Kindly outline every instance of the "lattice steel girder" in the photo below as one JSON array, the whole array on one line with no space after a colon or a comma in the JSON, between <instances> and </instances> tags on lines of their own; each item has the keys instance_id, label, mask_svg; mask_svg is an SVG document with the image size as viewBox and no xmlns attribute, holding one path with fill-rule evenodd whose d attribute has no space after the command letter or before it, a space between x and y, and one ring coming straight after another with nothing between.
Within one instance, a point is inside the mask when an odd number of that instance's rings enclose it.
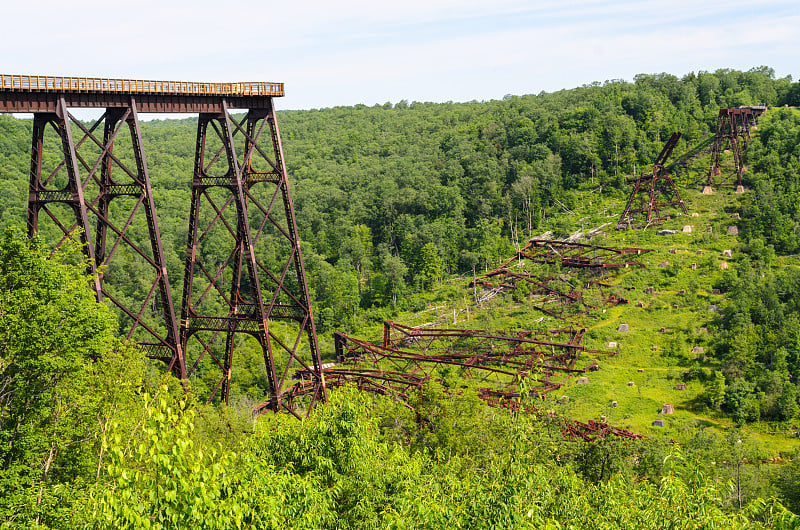
<instances>
[{"instance_id":1,"label":"lattice steel girder","mask_svg":"<svg viewBox=\"0 0 800 530\"><path fill-rule=\"evenodd\" d=\"M527 284L526 295L532 307L553 317L563 320L584 314L591 309L598 309L602 305L615 305L621 303L628 303L628 300L612 291L616 289L626 290L630 288L592 281L586 283L583 291L571 283L568 278L559 276L538 277L533 273L524 270L515 272L509 269L498 269L472 281L469 286L479 285L485 289L516 290L521 285ZM605 290L609 290L609 294L605 294ZM596 292L592 287L597 286Z\"/></svg>"},{"instance_id":2,"label":"lattice steel girder","mask_svg":"<svg viewBox=\"0 0 800 530\"><path fill-rule=\"evenodd\" d=\"M309 413L317 399L326 399L326 394L296 223L273 104L270 99L267 106L251 108L240 120L231 115L224 100L222 112L199 114L180 329L181 343L186 353L188 375L200 385L208 385L208 398L228 401L233 380L234 352L242 341L237 341L237 334L253 338L264 359L268 400L261 408L299 413L298 407ZM312 375L313 383L305 403L299 404L289 390L293 383L288 376L291 369L303 369Z\"/></svg>"},{"instance_id":3,"label":"lattice steel girder","mask_svg":"<svg viewBox=\"0 0 800 530\"><path fill-rule=\"evenodd\" d=\"M130 97L128 94L100 93L17 92L0 90L0 113L57 113L60 99L64 99L67 107L74 108L126 108ZM139 112L146 113L223 113L223 100L228 108L244 109L268 107L271 97L261 96L233 96L205 95L136 94Z\"/></svg>"},{"instance_id":4,"label":"lattice steel girder","mask_svg":"<svg viewBox=\"0 0 800 530\"><path fill-rule=\"evenodd\" d=\"M585 329L558 329L538 332L530 330L510 331L494 331L447 328L417 327L408 326L390 321L384 321L383 342L382 347L398 347L412 345L423 351L435 350L440 351L456 350L461 351L478 351L486 348L493 350L501 348L495 341L511 347L513 352L519 345L562 346L572 349L584 349L581 344L585 333ZM468 339L470 344L453 343L453 339ZM566 343L562 340L545 340L552 337L566 338Z\"/></svg>"},{"instance_id":5,"label":"lattice steel girder","mask_svg":"<svg viewBox=\"0 0 800 530\"><path fill-rule=\"evenodd\" d=\"M418 390L431 379L426 375L383 370L343 366L325 367L321 371L327 388L349 386L353 386L363 391L383 395L392 396L409 408L408 401L413 390ZM304 397L315 392L317 384L313 374L306 370L299 370L293 378L298 381L288 390L284 394L286 400L292 400ZM256 412L263 410L267 404L263 404L256 408Z\"/></svg>"},{"instance_id":6,"label":"lattice steel girder","mask_svg":"<svg viewBox=\"0 0 800 530\"><path fill-rule=\"evenodd\" d=\"M93 286L98 300L109 299L120 311L121 326L127 338L139 343L148 356L165 361L176 376L183 377L185 373L178 337L178 331L144 152L135 99L128 95L124 106L109 109L89 127L69 114L67 101L61 96L53 113L35 113L34 118L27 225L30 237L36 234L55 242L55 248L78 234L94 280ZM42 150L47 139L60 143L60 160L46 168ZM126 255L139 257L134 270ZM42 225L41 213L53 222ZM138 240L134 233L147 236L145 241ZM138 285L129 285L132 275Z\"/></svg>"},{"instance_id":7,"label":"lattice steel girder","mask_svg":"<svg viewBox=\"0 0 800 530\"><path fill-rule=\"evenodd\" d=\"M503 270L507 270L510 265L523 259L529 260L536 263L560 264L567 267L604 269L609 268L626 268L630 266L646 267L643 263L626 259L630 255L639 255L653 251L650 249L625 247L621 248L608 247L562 241L531 239L514 257L510 258L492 271L475 279L470 285L496 275Z\"/></svg>"},{"instance_id":8,"label":"lattice steel girder","mask_svg":"<svg viewBox=\"0 0 800 530\"><path fill-rule=\"evenodd\" d=\"M536 332L530 330L512 331L496 331L429 328L415 328L385 320L382 346L387 350L394 350L409 353L413 356L412 363L436 363L461 365L468 369L485 367L488 372L492 365L503 369L495 373L511 372L516 380L529 377L536 371L545 375L545 380L537 380L546 386L538 392L543 393L561 385L548 380L555 372L570 373L585 373L586 369L576 369L575 364L581 352L610 355L616 355L614 351L588 349L582 344L586 329L558 329ZM338 342L359 342L341 335ZM360 344L362 350L374 352Z\"/></svg>"},{"instance_id":9,"label":"lattice steel girder","mask_svg":"<svg viewBox=\"0 0 800 530\"><path fill-rule=\"evenodd\" d=\"M652 251L652 249L634 248L620 248L608 247L586 244L533 239L520 250L520 256L538 263L559 263L563 266L579 268L626 268L630 266L646 267L641 262L628 260L624 257L631 255L640 255Z\"/></svg>"}]
</instances>

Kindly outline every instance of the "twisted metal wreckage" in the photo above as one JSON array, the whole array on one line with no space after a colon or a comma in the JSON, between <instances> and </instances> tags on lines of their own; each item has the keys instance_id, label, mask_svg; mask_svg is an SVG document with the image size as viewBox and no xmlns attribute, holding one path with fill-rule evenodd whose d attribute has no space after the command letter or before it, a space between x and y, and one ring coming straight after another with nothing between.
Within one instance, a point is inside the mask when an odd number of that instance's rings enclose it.
<instances>
[{"instance_id":1,"label":"twisted metal wreckage","mask_svg":"<svg viewBox=\"0 0 800 530\"><path fill-rule=\"evenodd\" d=\"M575 281L563 275L537 274L519 266L529 262L536 264L557 264L562 267L596 271L632 267L645 267L642 262L628 258L653 251L645 248L619 248L553 240L534 239L509 259L493 270L474 279L468 286L473 287L479 286L487 291L485 299L503 291L517 291L521 286L525 287L523 294L534 308L556 318L564 320L585 314L591 309L598 309L628 302L623 293L634 288L602 282L598 280L585 280L579 288Z\"/></svg>"},{"instance_id":2,"label":"twisted metal wreckage","mask_svg":"<svg viewBox=\"0 0 800 530\"><path fill-rule=\"evenodd\" d=\"M455 367L459 376L479 384L488 384L493 386L478 388L477 396L491 406L544 416L532 403L524 403L522 387L527 396L543 398L566 383L570 375L586 373L600 368L596 359L582 368L575 367L581 353L616 356L616 351L590 349L583 345L585 329L558 329L539 332L529 331L493 331L422 327L416 328L385 320L382 342L378 344L348 336L338 331L335 335L337 362L323 367L322 374L328 387L351 385L365 391L392 396L407 405L412 393L430 381L446 382L436 377L442 367ZM643 437L624 429L614 428L603 422L584 423L559 417L563 435L568 438L589 441L608 435L633 439ZM300 370L294 376L299 380L289 394L298 397L313 390L313 376L306 371ZM557 374L564 374L560 380L552 380Z\"/></svg>"},{"instance_id":3,"label":"twisted metal wreckage","mask_svg":"<svg viewBox=\"0 0 800 530\"><path fill-rule=\"evenodd\" d=\"M683 215L687 215L688 211L666 164L681 136L681 132L675 132L665 144L655 161L651 172L639 176L635 181L624 210L617 224L616 229L631 228L643 228L660 225L671 217L665 211L669 208L679 208ZM714 178L722 174L722 153L732 152L737 194L743 192L742 177L745 171L744 153L751 140L750 129L757 124L759 118L767 109L763 105L734 108L721 108L718 113L716 132L693 149L685 153L669 166L673 167L699 155L711 144L711 161L709 173L702 193L713 193Z\"/></svg>"},{"instance_id":4,"label":"twisted metal wreckage","mask_svg":"<svg viewBox=\"0 0 800 530\"><path fill-rule=\"evenodd\" d=\"M678 205L684 214L688 212L674 181L665 168L666 163L681 136L681 132L674 132L663 148L653 166L651 173L642 175L637 179L627 202L626 207L617 224L617 228L642 227L661 224L670 217L661 210ZM637 219L641 216L645 217L642 222L637 224Z\"/></svg>"}]
</instances>

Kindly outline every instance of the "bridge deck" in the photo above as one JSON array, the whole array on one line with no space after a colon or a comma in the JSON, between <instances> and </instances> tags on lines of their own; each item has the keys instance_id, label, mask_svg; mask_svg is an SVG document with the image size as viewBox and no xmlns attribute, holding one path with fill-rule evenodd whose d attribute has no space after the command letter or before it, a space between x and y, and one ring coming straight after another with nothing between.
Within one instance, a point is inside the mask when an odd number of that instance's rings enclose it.
<instances>
[{"instance_id":1,"label":"bridge deck","mask_svg":"<svg viewBox=\"0 0 800 530\"><path fill-rule=\"evenodd\" d=\"M54 112L59 98L63 97L68 107L98 108L128 106L134 97L139 112L184 113L207 112L221 112L223 99L229 108L265 108L269 106L271 98L284 96L284 83L260 82L246 82L224 83L139 80L125 79L13 75L0 74L0 112Z\"/></svg>"}]
</instances>

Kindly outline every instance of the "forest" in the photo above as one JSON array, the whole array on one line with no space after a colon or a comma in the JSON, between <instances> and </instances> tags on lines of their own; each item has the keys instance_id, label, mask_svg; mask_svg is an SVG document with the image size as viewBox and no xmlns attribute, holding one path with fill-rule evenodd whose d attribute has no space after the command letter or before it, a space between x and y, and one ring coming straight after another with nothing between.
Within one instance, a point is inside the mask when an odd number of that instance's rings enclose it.
<instances>
[{"instance_id":1,"label":"forest","mask_svg":"<svg viewBox=\"0 0 800 530\"><path fill-rule=\"evenodd\" d=\"M600 372L603 387L565 391L573 402L555 410L584 419L602 413L648 436L640 441L609 437L590 443L565 439L553 419L490 407L448 372L404 402L339 388L303 422L285 414L251 415L266 386L263 363L246 345L234 373L231 406L204 402L204 380L183 386L125 342L118 316L89 292L79 247L67 244L52 256L44 240L24 238L32 122L25 118L0 116L0 297L0 527L5 528L351 528L676 528L791 528L800 526L800 323L798 241L800 222L800 84L763 66L746 71L647 74L538 95L509 95L498 101L457 103L406 102L277 113L324 363L333 358L331 334L334 330L372 338L384 320L424 322L441 305L445 314L470 307L459 325L493 329L521 329L554 324L526 306L525 297L513 292L476 307L468 281L510 258L529 239L549 231L556 239L617 220L636 175L647 171L673 131L683 132L675 155L706 145L715 132L719 108L767 105L746 151L745 194L720 189L710 197L698 193L708 175L707 151L671 169L704 230L666 240L650 230L607 230L600 242L656 248L646 270L626 271L607 280L634 287L645 308L593 310L580 322L593 346L609 343L622 317L636 329L663 319L674 333L633 333L621 353ZM181 293L197 119L144 121L143 132L173 293ZM670 429L651 429L651 407L680 373L691 391ZM629 412L606 411L611 381L638 378L635 362L662 374L638 383ZM732 248L730 268L721 271L709 254ZM738 236L724 235L736 211ZM126 273L134 279L141 264L130 261ZM644 298L650 285L668 296ZM702 357L687 354L695 344L706 348ZM659 270L657 262L672 259L673 267Z\"/></svg>"}]
</instances>

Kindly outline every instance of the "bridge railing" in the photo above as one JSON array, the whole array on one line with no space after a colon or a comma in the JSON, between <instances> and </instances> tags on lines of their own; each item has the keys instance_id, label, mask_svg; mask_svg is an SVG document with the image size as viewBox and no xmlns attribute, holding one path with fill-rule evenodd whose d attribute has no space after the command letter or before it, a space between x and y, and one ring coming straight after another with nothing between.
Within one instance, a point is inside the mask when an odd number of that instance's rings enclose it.
<instances>
[{"instance_id":1,"label":"bridge railing","mask_svg":"<svg viewBox=\"0 0 800 530\"><path fill-rule=\"evenodd\" d=\"M194 82L140 80L100 78L10 75L0 74L0 90L48 92L60 91L79 92L128 93L195 95L269 96L284 96L284 84L267 82L242 82L228 83Z\"/></svg>"}]
</instances>

